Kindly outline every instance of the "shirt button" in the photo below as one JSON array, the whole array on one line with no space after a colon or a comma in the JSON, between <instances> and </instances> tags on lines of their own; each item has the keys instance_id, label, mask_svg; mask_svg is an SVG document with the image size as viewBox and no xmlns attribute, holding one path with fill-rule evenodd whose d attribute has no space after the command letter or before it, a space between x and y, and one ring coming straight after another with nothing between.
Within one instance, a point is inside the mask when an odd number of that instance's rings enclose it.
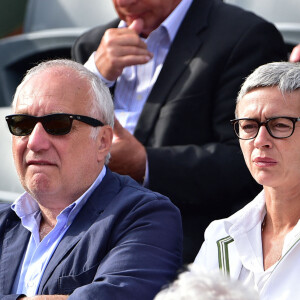
<instances>
[{"instance_id":1,"label":"shirt button","mask_svg":"<svg viewBox=\"0 0 300 300\"><path fill-rule=\"evenodd\" d=\"M141 101L143 97L142 96L140 93L138 96L137 94L137 100Z\"/></svg>"},{"instance_id":2,"label":"shirt button","mask_svg":"<svg viewBox=\"0 0 300 300\"><path fill-rule=\"evenodd\" d=\"M31 281L29 282L28 282L27 286L29 287L33 287L34 285L35 284Z\"/></svg>"}]
</instances>

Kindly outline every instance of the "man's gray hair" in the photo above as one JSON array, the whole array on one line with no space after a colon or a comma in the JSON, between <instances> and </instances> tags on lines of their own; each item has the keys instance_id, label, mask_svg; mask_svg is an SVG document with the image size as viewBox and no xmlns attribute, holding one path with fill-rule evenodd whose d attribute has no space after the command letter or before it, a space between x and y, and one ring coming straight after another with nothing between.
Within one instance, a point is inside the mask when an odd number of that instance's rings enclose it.
<instances>
[{"instance_id":1,"label":"man's gray hair","mask_svg":"<svg viewBox=\"0 0 300 300\"><path fill-rule=\"evenodd\" d=\"M50 70L51 68L60 67L65 67L76 72L77 76L81 79L86 81L90 85L90 89L87 94L87 98L91 99L92 107L90 113L92 117L99 119L105 124L111 126L113 129L114 123L114 110L112 98L109 90L103 82L95 75L87 69L82 65L74 61L65 59L57 59L43 62L34 67L28 71L20 84L17 88L16 92L13 99L12 106L15 111L16 103L20 92L25 83L29 81L33 77L39 74L44 71ZM101 127L91 128L91 137L95 139ZM107 164L111 155L109 153L105 160L105 164Z\"/></svg>"},{"instance_id":2,"label":"man's gray hair","mask_svg":"<svg viewBox=\"0 0 300 300\"><path fill-rule=\"evenodd\" d=\"M295 91L300 88L300 63L280 62L274 62L263 65L259 67L251 74L247 77L242 86L238 95L237 100L237 107L240 100L248 93L253 90L257 88L268 87L278 87L282 94L290 93Z\"/></svg>"},{"instance_id":3,"label":"man's gray hair","mask_svg":"<svg viewBox=\"0 0 300 300\"><path fill-rule=\"evenodd\" d=\"M193 264L188 267L188 271L181 273L176 281L175 281L168 287L160 292L153 300L199 300L197 299L206 300L259 300L258 294L255 290L245 286L240 282L231 280L230 278L223 275L218 271L214 272L205 272L198 266Z\"/></svg>"}]
</instances>

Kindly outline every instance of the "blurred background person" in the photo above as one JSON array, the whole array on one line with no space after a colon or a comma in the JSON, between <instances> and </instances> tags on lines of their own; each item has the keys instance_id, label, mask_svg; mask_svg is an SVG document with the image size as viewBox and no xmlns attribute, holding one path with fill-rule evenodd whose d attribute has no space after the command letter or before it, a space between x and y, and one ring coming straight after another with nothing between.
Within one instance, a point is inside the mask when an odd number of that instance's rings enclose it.
<instances>
[{"instance_id":1,"label":"blurred background person","mask_svg":"<svg viewBox=\"0 0 300 300\"><path fill-rule=\"evenodd\" d=\"M175 281L169 286L158 293L154 300L259 300L258 294L254 289L247 287L240 282L231 279L222 275L218 272L210 272L204 271L196 265L190 265L185 272L181 273Z\"/></svg>"},{"instance_id":2,"label":"blurred background person","mask_svg":"<svg viewBox=\"0 0 300 300\"><path fill-rule=\"evenodd\" d=\"M232 120L235 132L239 139L241 148L247 165L252 175L259 184L263 186L263 191L250 203L231 217L211 223L205 233L205 241L196 259L195 264L208 270L220 269L232 278L237 279L255 288L259 293L261 300L270 299L274 300L297 299L300 293L299 281L300 271L300 185L300 156L299 152L300 144L300 82L300 63L279 62L264 65L255 70L246 80L242 87L237 99L236 110L236 119Z\"/></svg>"},{"instance_id":3,"label":"blurred background person","mask_svg":"<svg viewBox=\"0 0 300 300\"><path fill-rule=\"evenodd\" d=\"M203 241L202 234L207 226L213 219L227 216L254 197L260 188L251 177L245 165L233 132L228 121L234 117L235 98L244 78L254 69L260 65L271 61L288 59L281 35L273 25L253 14L218 0L112 0L120 18L105 26L96 27L82 35L76 42L72 50L73 58L97 74L110 87L114 97L116 123L109 167L120 174L127 174L151 189L166 195L180 208L183 218L184 240L184 263L193 261Z\"/></svg>"}]
</instances>

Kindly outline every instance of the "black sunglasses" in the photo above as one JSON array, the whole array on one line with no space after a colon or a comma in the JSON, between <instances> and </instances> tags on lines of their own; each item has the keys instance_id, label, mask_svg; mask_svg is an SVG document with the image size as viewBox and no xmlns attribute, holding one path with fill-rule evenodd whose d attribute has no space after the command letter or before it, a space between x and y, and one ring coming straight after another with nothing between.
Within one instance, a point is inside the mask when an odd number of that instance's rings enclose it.
<instances>
[{"instance_id":1,"label":"black sunglasses","mask_svg":"<svg viewBox=\"0 0 300 300\"><path fill-rule=\"evenodd\" d=\"M17 114L9 115L5 117L10 131L13 135L19 136L23 136L30 135L36 125L36 124L40 122L47 133L53 135L63 135L67 134L71 131L73 119L82 122L83 122L94 127L101 126L105 126L102 122L96 119L86 116L70 114L62 113L58 113L41 116L40 117L24 114Z\"/></svg>"}]
</instances>

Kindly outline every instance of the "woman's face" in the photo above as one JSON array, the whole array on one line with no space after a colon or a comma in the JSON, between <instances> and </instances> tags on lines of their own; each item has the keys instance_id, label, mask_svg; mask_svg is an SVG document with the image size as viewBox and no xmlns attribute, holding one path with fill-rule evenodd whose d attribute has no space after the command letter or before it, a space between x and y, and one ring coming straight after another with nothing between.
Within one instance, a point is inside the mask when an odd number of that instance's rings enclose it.
<instances>
[{"instance_id":1,"label":"woman's face","mask_svg":"<svg viewBox=\"0 0 300 300\"><path fill-rule=\"evenodd\" d=\"M280 187L289 188L298 187L300 180L300 122L296 122L295 130L292 136L284 139L277 139L272 137L268 132L265 126L261 126L256 138L249 140L240 140L240 145L247 165L254 179L261 185L275 188ZM258 88L246 94L239 102L237 113L239 118L252 118L264 123L269 118L282 116L291 117L300 117L300 90L283 96L277 87L264 87Z\"/></svg>"}]
</instances>

